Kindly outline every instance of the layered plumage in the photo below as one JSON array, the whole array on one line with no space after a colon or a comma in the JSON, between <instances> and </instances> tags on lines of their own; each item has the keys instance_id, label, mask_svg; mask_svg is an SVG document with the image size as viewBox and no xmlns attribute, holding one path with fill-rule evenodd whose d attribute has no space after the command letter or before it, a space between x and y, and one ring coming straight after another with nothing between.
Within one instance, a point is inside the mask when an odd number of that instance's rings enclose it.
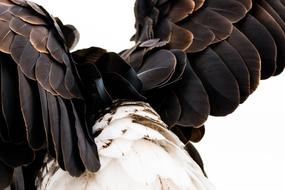
<instances>
[{"instance_id":1,"label":"layered plumage","mask_svg":"<svg viewBox=\"0 0 285 190\"><path fill-rule=\"evenodd\" d=\"M69 50L78 42L79 34L72 25L63 25L58 18L54 18L48 14L46 10L32 2L1 0L0 5L0 88L1 93L0 106L0 167L0 173L1 179L0 190L11 182L14 168L32 163L40 150L44 150L58 161L60 167L66 170L73 176L78 176L86 170L96 172L100 167L96 145L92 136L91 127L95 122L100 110L111 104L113 98L144 98L136 92L142 86L133 69L117 55L98 48L92 48L74 52L72 58ZM125 88L122 92L108 86L113 84L121 85ZM82 59L87 55L93 59Z\"/></svg>"},{"instance_id":2,"label":"layered plumage","mask_svg":"<svg viewBox=\"0 0 285 190\"><path fill-rule=\"evenodd\" d=\"M96 130L92 132L92 127L107 106L111 106L115 99L142 100L149 103L160 115L165 127L175 132L183 143L188 143L189 147L188 152L202 168L202 162L196 151L188 141L198 142L205 133L204 123L209 115L223 116L233 112L257 88L260 79L265 79L282 72L284 68L285 43L284 6L282 1L244 0L137 0L135 5L136 33L133 37L136 43L134 47L120 53L121 57L114 53L108 53L102 49L93 47L70 53L70 49L75 46L80 37L74 26L62 24L60 20L49 15L45 9L33 3L19 0L0 0L0 89L1 93L0 106L0 177L0 190L12 182L11 189L22 187L29 189L34 188L34 179L43 161L43 155L47 154L57 162L47 174L47 179L55 172L68 180L79 181L85 177L91 177L95 184L103 189L108 187L104 180L100 181L96 176L113 176L112 172L122 172L121 168L128 163L121 162L117 165L102 161L102 169L100 170L99 156L104 156L104 149L112 148L109 153L118 154L115 160L121 159L120 153L130 152L126 144L133 145L148 156L148 148L159 151L166 157L154 158L163 160L171 157L174 165L193 163L191 167L177 171L172 177L195 169L198 173L197 183L204 182L200 185L200 189L208 184L201 171L185 153L177 139L168 140L167 134L174 135L165 129L158 128L150 133L156 136L150 140L142 136L145 132L132 136L134 142L123 142L124 149L111 146L113 141L103 144L100 140L102 134ZM156 174L161 174L149 170L151 178L142 177L156 187L167 188L166 184L173 185L162 173L162 178L152 178ZM128 170L124 175L124 180L129 182L117 184L123 186L130 182L135 184L140 177L130 175L132 171ZM178 185L184 190L192 185L184 178ZM115 129L110 126L105 128L114 139L120 138L121 133L113 137ZM48 183L39 179L38 187ZM136 163L140 157L135 157L130 162ZM161 136L161 141L155 141L157 136ZM167 152L168 148L178 155ZM185 158L188 163L181 161L181 157ZM149 123L140 123L149 127ZM160 133L167 135L162 138ZM190 185L184 187L182 183Z\"/></svg>"},{"instance_id":3,"label":"layered plumage","mask_svg":"<svg viewBox=\"0 0 285 190\"><path fill-rule=\"evenodd\" d=\"M158 112L166 123L186 142L191 139L191 133L195 130L196 140L202 139L204 128L203 124L209 115L218 116L224 116L231 113L257 88L260 79L266 79L272 76L277 75L283 71L285 63L283 58L285 54L284 46L285 42L284 17L284 4L279 1L223 0L216 1L212 0L199 1L189 0L137 0L135 5L136 25L136 33L132 39L136 41L136 46L130 50L125 51L122 55L135 69L143 83L145 94L151 104ZM197 139L197 131L201 127L200 134ZM152 79L143 76L152 75ZM157 101L163 96L163 101ZM148 66L151 62L152 67Z\"/></svg>"},{"instance_id":4,"label":"layered plumage","mask_svg":"<svg viewBox=\"0 0 285 190\"><path fill-rule=\"evenodd\" d=\"M37 181L37 189L41 190L72 189L125 190L126 189L172 190L190 190L194 189L205 190L215 189L204 175L201 169L184 149L184 144L171 131L167 130L167 126L162 122L158 114L147 104L143 102L116 102L108 112L97 121L93 128L94 133L100 133L95 139L98 149L99 156L102 164L101 169L96 173L84 173L80 178L74 178L64 171L53 161L48 161L46 166L42 168L41 173Z\"/></svg>"}]
</instances>

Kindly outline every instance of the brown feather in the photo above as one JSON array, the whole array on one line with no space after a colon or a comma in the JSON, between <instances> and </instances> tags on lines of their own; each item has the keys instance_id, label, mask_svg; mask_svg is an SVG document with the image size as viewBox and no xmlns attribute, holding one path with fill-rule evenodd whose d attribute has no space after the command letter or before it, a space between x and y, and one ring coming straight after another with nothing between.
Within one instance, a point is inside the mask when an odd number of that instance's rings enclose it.
<instances>
[{"instance_id":1,"label":"brown feather","mask_svg":"<svg viewBox=\"0 0 285 190\"><path fill-rule=\"evenodd\" d=\"M5 53L10 53L10 46L13 40L14 36L13 32L11 31L9 27L9 23L4 21L2 21L0 20L0 50Z\"/></svg>"},{"instance_id":2,"label":"brown feather","mask_svg":"<svg viewBox=\"0 0 285 190\"><path fill-rule=\"evenodd\" d=\"M148 90L162 85L166 83L171 77L174 72L174 70L176 66L176 59L174 55L169 51L163 50L161 50L152 55L147 58L143 65L138 72L138 76L141 81L143 81L144 86L143 87L144 90ZM159 62L162 64L157 64Z\"/></svg>"},{"instance_id":3,"label":"brown feather","mask_svg":"<svg viewBox=\"0 0 285 190\"><path fill-rule=\"evenodd\" d=\"M280 25L278 23L267 11L257 4L253 7L253 8L252 12L254 17L263 25L265 26L270 33L274 39L275 45L276 43L277 53L276 68L274 74L274 75L278 75L279 74L284 70L285 64L285 33L282 29Z\"/></svg>"},{"instance_id":4,"label":"brown feather","mask_svg":"<svg viewBox=\"0 0 285 190\"><path fill-rule=\"evenodd\" d=\"M235 48L243 59L246 64L250 74L250 87L251 93L256 89L259 83L260 78L261 74L260 72L261 70L261 60L259 54L257 50L254 46L248 39L245 35L241 33L238 29L234 28L234 29L231 35L228 40L229 44Z\"/></svg>"},{"instance_id":5,"label":"brown feather","mask_svg":"<svg viewBox=\"0 0 285 190\"><path fill-rule=\"evenodd\" d=\"M244 17L248 11L244 5L240 2L235 0L226 0L228 1L222 0L216 0L214 1L207 1L207 5L209 8L210 9L223 16L229 20L234 23L238 21Z\"/></svg>"},{"instance_id":6,"label":"brown feather","mask_svg":"<svg viewBox=\"0 0 285 190\"><path fill-rule=\"evenodd\" d=\"M171 49L178 49L185 50L189 48L193 41L193 35L190 31L186 30L181 27L174 24L173 23L172 30L171 39L169 43Z\"/></svg>"},{"instance_id":7,"label":"brown feather","mask_svg":"<svg viewBox=\"0 0 285 190\"><path fill-rule=\"evenodd\" d=\"M61 144L62 154L65 166L65 169L73 176L79 176L83 173L85 169L82 163L78 154L78 148L76 144L77 139L74 127L74 118L72 118L72 111L68 112L68 109L72 110L72 107L67 108L66 103L61 98L57 98L60 112L60 134Z\"/></svg>"},{"instance_id":8,"label":"brown feather","mask_svg":"<svg viewBox=\"0 0 285 190\"><path fill-rule=\"evenodd\" d=\"M22 165L31 163L34 160L35 154L28 145L27 143L18 144L8 143L4 143L0 141L0 147L1 151L0 158L1 162L10 167L17 167Z\"/></svg>"},{"instance_id":9,"label":"brown feather","mask_svg":"<svg viewBox=\"0 0 285 190\"><path fill-rule=\"evenodd\" d=\"M261 79L265 79L268 78L274 74L276 69L277 49L275 42L273 38L267 29L257 20L256 20L253 16L249 15L241 21L237 26L241 32L247 36L247 37L257 49L259 54L261 58Z\"/></svg>"},{"instance_id":10,"label":"brown feather","mask_svg":"<svg viewBox=\"0 0 285 190\"><path fill-rule=\"evenodd\" d=\"M220 57L232 73L236 79L239 85L240 95L240 99L241 103L245 101L250 94L250 75L247 66L237 50L228 43L224 41L212 47L212 50L214 50L216 54Z\"/></svg>"},{"instance_id":11,"label":"brown feather","mask_svg":"<svg viewBox=\"0 0 285 190\"><path fill-rule=\"evenodd\" d=\"M51 68L52 63L53 64L51 59L45 54L41 54L37 61L35 68L35 75L36 79L43 89L54 95L59 95L53 89L49 81L49 77Z\"/></svg>"},{"instance_id":12,"label":"brown feather","mask_svg":"<svg viewBox=\"0 0 285 190\"><path fill-rule=\"evenodd\" d=\"M5 127L7 124L7 129L8 135L10 139L10 142L17 143L22 143L26 137L25 136L26 128L25 130L20 104L18 92L18 87L17 66L13 62L9 56L1 53L0 60L0 65L1 69L0 73L1 89L0 87L1 95L0 101L2 102L1 108L4 118L6 122L1 127Z\"/></svg>"},{"instance_id":13,"label":"brown feather","mask_svg":"<svg viewBox=\"0 0 285 190\"><path fill-rule=\"evenodd\" d=\"M14 17L10 20L9 25L10 29L14 32L19 35L21 35L25 37L29 37L30 33L32 29L32 26L30 24L26 23L20 19L16 17Z\"/></svg>"},{"instance_id":14,"label":"brown feather","mask_svg":"<svg viewBox=\"0 0 285 190\"><path fill-rule=\"evenodd\" d=\"M49 78L49 82L52 88L55 92L68 99L72 97L68 90L66 89L65 84L65 73L64 69L65 69L63 65L58 63L52 62L52 63L50 67Z\"/></svg>"},{"instance_id":15,"label":"brown feather","mask_svg":"<svg viewBox=\"0 0 285 190\"><path fill-rule=\"evenodd\" d=\"M25 75L27 77L33 80L35 80L35 65L40 55L38 51L35 50L28 39L22 36L16 35L11 45L10 52L11 50L11 55L13 59L19 66L21 70Z\"/></svg>"},{"instance_id":16,"label":"brown feather","mask_svg":"<svg viewBox=\"0 0 285 190\"><path fill-rule=\"evenodd\" d=\"M63 57L66 53L63 48L62 46L57 39L56 35L54 31L49 31L48 39L47 41L47 45L46 45L48 50L50 54L56 61L60 63L64 63L64 57Z\"/></svg>"},{"instance_id":17,"label":"brown feather","mask_svg":"<svg viewBox=\"0 0 285 190\"><path fill-rule=\"evenodd\" d=\"M46 46L47 46L48 33L48 29L47 28L43 26L38 26L40 27L33 27L30 34L30 39L31 43L36 50L42 53L44 53L48 54L49 52Z\"/></svg>"},{"instance_id":18,"label":"brown feather","mask_svg":"<svg viewBox=\"0 0 285 190\"><path fill-rule=\"evenodd\" d=\"M215 38L215 34L208 28L202 24L195 22L186 22L181 24L182 27L188 30L192 30L191 31L193 35L193 42L190 46L186 51L186 52L191 53L193 53L201 51L214 42Z\"/></svg>"},{"instance_id":19,"label":"brown feather","mask_svg":"<svg viewBox=\"0 0 285 190\"><path fill-rule=\"evenodd\" d=\"M15 7L11 8L15 10L12 10L13 15L17 16L18 17L22 20L30 24L35 25L46 25L46 22L40 17L34 14L33 13L33 12L23 7L17 7L13 6Z\"/></svg>"},{"instance_id":20,"label":"brown feather","mask_svg":"<svg viewBox=\"0 0 285 190\"><path fill-rule=\"evenodd\" d=\"M203 124L207 119L210 112L210 107L209 98L204 86L201 81L198 77L189 63L187 65L181 81L179 81L174 89L178 98L181 109L181 114L176 124L182 126L199 126Z\"/></svg>"},{"instance_id":21,"label":"brown feather","mask_svg":"<svg viewBox=\"0 0 285 190\"><path fill-rule=\"evenodd\" d=\"M99 170L100 166L99 158L97 150L97 147L93 139L92 140L89 138L85 138L89 135L87 135L88 131L84 131L84 129L82 129L82 124L80 123L80 119L76 112L76 108L72 103L72 106L74 114L75 122L75 127L78 140L79 138L78 143L79 153L82 161L85 167L88 171L95 172Z\"/></svg>"},{"instance_id":22,"label":"brown feather","mask_svg":"<svg viewBox=\"0 0 285 190\"><path fill-rule=\"evenodd\" d=\"M60 116L61 118L58 102L56 97L48 93L47 94L47 101L49 117L50 128L50 132L52 137L53 143L53 145L48 145L50 146L54 146L56 157L56 159L61 168L65 169L65 165L63 159L62 151L61 146L61 141L60 136L61 138L60 127Z\"/></svg>"},{"instance_id":23,"label":"brown feather","mask_svg":"<svg viewBox=\"0 0 285 190\"><path fill-rule=\"evenodd\" d=\"M204 85L209 97L210 102L211 114L212 115L220 116L225 115L231 113L236 109L239 104L240 100L240 96L238 84L236 80L230 71L223 62L217 54L212 50L208 48L202 54L195 56L189 57L191 64Z\"/></svg>"},{"instance_id":24,"label":"brown feather","mask_svg":"<svg viewBox=\"0 0 285 190\"><path fill-rule=\"evenodd\" d=\"M27 134L27 139L29 143L29 144L34 150L38 150L43 148L45 146L46 140L42 119L42 113L40 105L40 101L39 96L37 92L38 90L36 85L33 81L29 81L20 70L18 68L19 90L20 102L23 116L25 123Z\"/></svg>"},{"instance_id":25,"label":"brown feather","mask_svg":"<svg viewBox=\"0 0 285 190\"><path fill-rule=\"evenodd\" d=\"M0 180L0 189L4 189L11 183L13 175L13 168L6 166L5 164L0 161L0 177L1 175Z\"/></svg>"},{"instance_id":26,"label":"brown feather","mask_svg":"<svg viewBox=\"0 0 285 190\"><path fill-rule=\"evenodd\" d=\"M193 0L178 0L180 1L175 1L172 6L171 10L169 11L168 16L173 22L177 22L180 21L185 18L193 12L195 6L195 2L194 4Z\"/></svg>"}]
</instances>

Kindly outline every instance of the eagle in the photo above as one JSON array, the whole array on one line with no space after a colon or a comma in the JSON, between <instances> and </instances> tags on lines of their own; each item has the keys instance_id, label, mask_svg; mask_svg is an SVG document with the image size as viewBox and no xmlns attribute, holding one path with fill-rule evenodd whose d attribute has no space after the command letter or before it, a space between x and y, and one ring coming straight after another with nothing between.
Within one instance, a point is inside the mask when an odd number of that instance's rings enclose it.
<instances>
[{"instance_id":1,"label":"eagle","mask_svg":"<svg viewBox=\"0 0 285 190\"><path fill-rule=\"evenodd\" d=\"M13 0L0 0L0 39L1 107L0 118L1 124L0 139L1 143L0 164L0 188L21 189L68 189L72 188L79 189L215 189L206 176L201 157L192 144L201 140L205 132L204 124L209 115L216 116L224 116L231 113L255 91L261 79L266 79L281 73L284 68L284 5L282 1L221 0L217 1L179 0L136 0L135 5L135 33L132 38L136 45L117 54L95 47L72 51L79 39L79 34L73 25L64 25L59 18L53 17L41 6L29 1Z\"/></svg>"}]
</instances>

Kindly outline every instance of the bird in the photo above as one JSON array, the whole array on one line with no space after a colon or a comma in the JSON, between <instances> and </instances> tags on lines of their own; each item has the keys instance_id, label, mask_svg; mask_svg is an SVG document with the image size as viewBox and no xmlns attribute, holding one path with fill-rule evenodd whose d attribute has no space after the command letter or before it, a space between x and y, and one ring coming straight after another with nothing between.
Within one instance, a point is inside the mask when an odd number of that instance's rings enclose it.
<instances>
[{"instance_id":1,"label":"bird","mask_svg":"<svg viewBox=\"0 0 285 190\"><path fill-rule=\"evenodd\" d=\"M17 163L5 163L10 166L23 164L18 162L23 162L34 159L34 152L29 150L47 149L49 154L56 159L60 167L74 176L81 174L85 168L92 172L99 169L99 163L96 157L96 149L90 137L90 142L85 139L89 131L83 131L85 137L81 140L88 145L89 151L85 150L79 145L78 150L72 141L83 133L79 130L84 128L84 119L87 126L93 125L98 116L101 106L112 105L112 99L144 100L152 106L169 128L177 134L183 143L187 143L189 139L193 141L199 141L202 137L205 129L203 125L209 114L219 116L223 116L233 112L240 103L244 102L257 86L260 78L265 79L282 71L284 67L282 60L282 41L284 37L282 25L282 2L271 1L265 2L235 1L216 3L212 1L181 1L177 4L173 1L137 1L135 6L137 31L133 38L137 43L134 47L124 51L119 55L108 53L99 48L92 48L75 52L70 55L68 51L78 39L78 34L72 26L65 26L58 19L51 16L42 8L32 2L14 1L1 1L2 7L2 27L5 31L8 26L10 40L15 40L10 44L6 40L2 49L2 88L10 90L13 96L9 96L2 90L2 106L9 102L7 107L3 106L2 111L9 132L3 131L1 136L6 141L20 141L25 138L24 142L14 142L9 150L1 149L16 154L13 149L28 152L26 160L11 160ZM9 115L8 107L13 107L17 112L17 104L20 100L21 108L15 115L20 117L22 111L27 132L27 136L20 132L24 137L11 137L14 133ZM41 127L34 128L33 121L39 125L38 117L43 117L43 122L54 122L60 116L60 121L71 122L68 126L60 124L71 139L61 136L64 140L56 139L48 139L49 126L53 137L58 131L58 124L43 124L45 132ZM35 78L28 64L30 57L33 53L39 56L36 64L40 63L39 57L50 64L49 82L43 81L44 73L35 68ZM42 97L44 93L47 97L49 110L53 105L50 101L57 101L60 108L61 114L55 113L58 109L52 107L53 111L44 114L45 103ZM48 26L49 34L46 41L36 41L37 35L46 32L41 26ZM222 24L221 31L211 30L211 23L219 20L215 25ZM264 21L261 13L265 14L263 9L274 18L269 21ZM65 140L69 140L68 144L72 142L72 150L61 144ZM192 109L188 110L187 104L197 106L198 112L194 113ZM211 71L203 73L212 67L219 74L211 77ZM80 121L81 126L75 124L76 134L72 125L73 119ZM34 97L27 97L28 105L22 104L23 100L30 92ZM189 83L191 88L186 92L189 99L183 97L183 93ZM230 64L227 59L239 64L224 66L221 62ZM30 104L40 100L40 108ZM19 80L19 84L10 77L15 75ZM253 64L244 68L239 63ZM6 13L7 8L13 13L12 17ZM15 64L11 68L7 67L6 62ZM74 154L70 161L67 157L70 152ZM78 158L75 154L79 152L85 156ZM66 74L63 87L62 80L62 74ZM247 52L253 59L246 60ZM18 95L15 90L18 84L20 88ZM9 81L12 87L4 87ZM208 60L212 62L214 66L207 64ZM223 12L223 10L231 10L235 10L231 12ZM47 48L40 46L46 42ZM47 115L55 118L45 119ZM25 37L31 38L30 44ZM119 83L122 89L116 89ZM15 101L6 101L10 97ZM244 53L242 48L249 48ZM87 63L96 62L95 66ZM58 63L65 63L61 68ZM227 53L235 56L227 57ZM46 137L46 143L41 137ZM93 162L87 162L93 157ZM14 173L22 169L17 168ZM80 113L86 109L85 114ZM244 46L239 46L242 41ZM34 52L33 47L39 52ZM197 27L189 27L193 24ZM200 34L204 37L200 40ZM9 39L3 36L3 40ZM39 114L39 108L43 114ZM101 87L104 82L105 88ZM34 81L38 82L36 87ZM266 43L266 47L261 46ZM30 24L33 28L29 29ZM182 103L178 101L187 101Z\"/></svg>"}]
</instances>

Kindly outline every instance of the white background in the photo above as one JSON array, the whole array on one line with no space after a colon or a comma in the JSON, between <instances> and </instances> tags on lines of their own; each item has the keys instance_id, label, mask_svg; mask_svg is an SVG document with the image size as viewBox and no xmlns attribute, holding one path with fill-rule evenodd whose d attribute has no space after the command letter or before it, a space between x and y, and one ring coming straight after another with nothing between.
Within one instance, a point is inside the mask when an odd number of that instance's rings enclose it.
<instances>
[{"instance_id":1,"label":"white background","mask_svg":"<svg viewBox=\"0 0 285 190\"><path fill-rule=\"evenodd\" d=\"M284 117L285 109L285 73L281 76L275 77L270 80L262 81L257 91L242 105L232 114L226 117L220 118L209 118L206 124L206 135L202 141L197 146L203 157L208 175L211 180L219 190L285 190L285 151L284 147L285 143ZM58 0L35 0L40 4L44 5L47 10L55 16L58 16L65 24L70 23L77 27L81 35L81 40L76 48L82 48L92 46L99 46L108 50L118 52L133 45L128 40L134 32L134 23L133 8L134 0L82 0L78 1Z\"/></svg>"}]
</instances>

